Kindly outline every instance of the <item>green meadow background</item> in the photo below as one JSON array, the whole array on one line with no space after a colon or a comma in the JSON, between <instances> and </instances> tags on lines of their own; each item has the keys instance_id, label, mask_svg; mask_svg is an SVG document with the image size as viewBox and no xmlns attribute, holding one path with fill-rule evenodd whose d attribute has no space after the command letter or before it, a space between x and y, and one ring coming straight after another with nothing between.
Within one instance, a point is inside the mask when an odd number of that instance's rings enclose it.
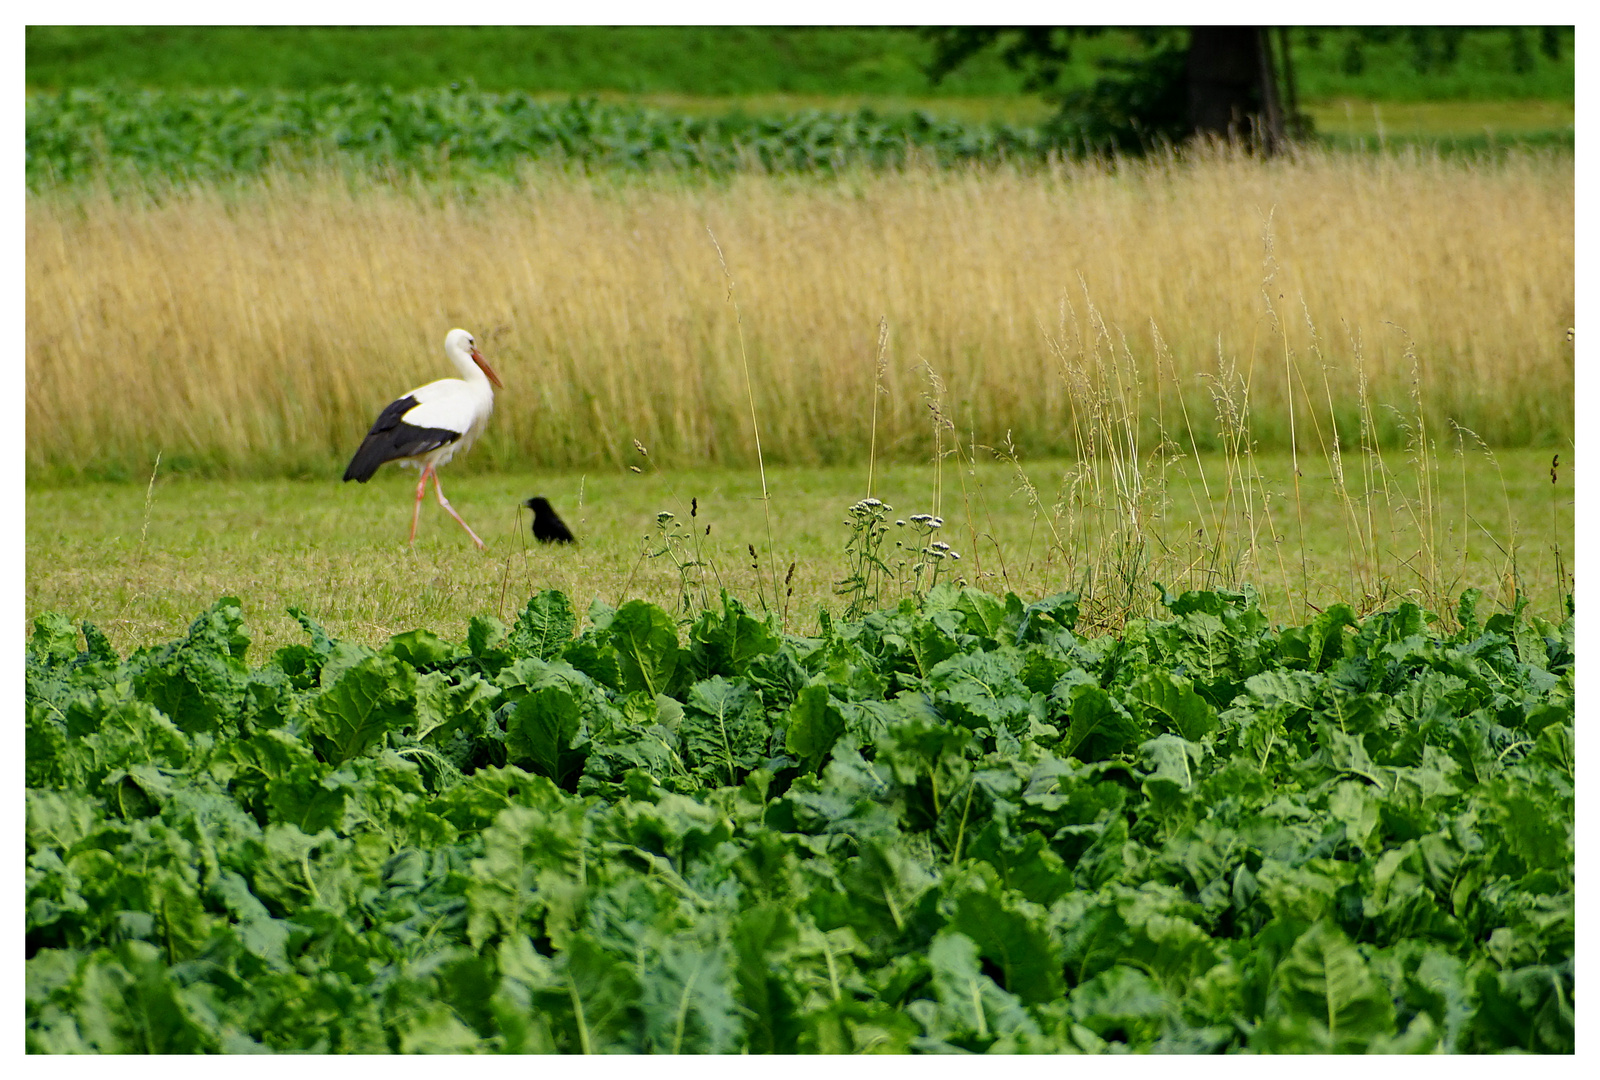
<instances>
[{"instance_id":1,"label":"green meadow background","mask_svg":"<svg viewBox=\"0 0 1600 1080\"><path fill-rule=\"evenodd\" d=\"M1556 29L1552 60L1537 29L1466 35L1454 63L1419 65L1404 35L1360 46L1342 29L1292 38L1300 98L1316 134L1283 160L1183 149L1136 160L1062 158L1038 141L1051 108L991 49L934 86L929 42L908 28L30 27L26 33L28 618L49 608L100 621L119 647L169 639L212 594L248 577L271 639L296 632L283 606L314 605L332 630L378 641L404 623L462 625L496 596L559 574L574 596L642 596L671 607L726 584L798 627L841 602L850 506L869 493L944 519L966 580L997 591L1085 590L1106 627L1151 609L1154 580L1199 587L1253 584L1282 618L1342 599L1368 611L1410 594L1447 613L1463 587L1560 611L1572 577L1574 35ZM508 383L485 441L445 472L456 506L493 542L486 558L431 504L416 549L403 546L412 481L392 468L362 489L335 479L374 414L397 393L443 374L438 342L453 324L475 329ZM517 502L543 492L582 524L580 552L530 551ZM724 515L688 557L655 523L694 498ZM1067 85L1087 85L1129 42L1116 31L1076 43Z\"/></svg>"}]
</instances>

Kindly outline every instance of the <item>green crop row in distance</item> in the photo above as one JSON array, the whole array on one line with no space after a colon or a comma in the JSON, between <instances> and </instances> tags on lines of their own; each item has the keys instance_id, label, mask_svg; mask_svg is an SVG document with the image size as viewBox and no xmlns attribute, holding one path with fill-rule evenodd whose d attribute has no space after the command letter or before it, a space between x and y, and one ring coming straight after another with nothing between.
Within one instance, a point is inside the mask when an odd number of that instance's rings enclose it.
<instances>
[{"instance_id":1,"label":"green crop row in distance","mask_svg":"<svg viewBox=\"0 0 1600 1080\"><path fill-rule=\"evenodd\" d=\"M309 638L251 667L238 601L221 599L178 641L120 658L96 628L41 615L26 655L26 1039L30 1052L770 1052L949 1051L1572 1052L1574 1045L1574 630L1509 610L1482 619L1469 591L1449 635L1413 603L1363 619L1335 604L1305 627L1271 628L1249 592L1163 594L1169 617L1130 623L1120 636L1080 637L1071 594L1032 602L941 585L924 598L801 638L781 634L730 597L681 628L651 604L595 605L584 630L561 593L535 595L512 627L479 617L461 643L415 629L376 650L334 639L297 612Z\"/></svg>"},{"instance_id":2,"label":"green crop row in distance","mask_svg":"<svg viewBox=\"0 0 1600 1080\"><path fill-rule=\"evenodd\" d=\"M186 178L225 177L258 170L270 162L334 156L371 166L445 170L452 162L476 169L510 170L531 159L628 168L682 168L722 172L751 165L775 171L825 169L849 163L874 165L902 161L913 148L940 160L994 160L1009 153L1038 156L1043 146L1037 131L1003 125L971 125L935 120L924 114L882 118L868 111L847 115L810 112L783 118L695 118L597 101L541 102L524 93L490 93L468 88L399 92L347 86L305 93L222 91L179 92L83 90L30 97L27 112L27 173L31 184L70 180L119 168Z\"/></svg>"},{"instance_id":3,"label":"green crop row in distance","mask_svg":"<svg viewBox=\"0 0 1600 1080\"><path fill-rule=\"evenodd\" d=\"M303 92L263 90L140 91L102 88L30 95L26 110L26 177L31 188L125 173L181 180L226 179L258 172L268 165L335 161L370 169L398 168L432 175L465 168L509 174L531 161L634 170L666 168L718 174L751 167L774 172L825 172L843 167L898 165L916 154L940 163L1039 160L1049 153L1080 148L1053 144L1036 126L941 119L921 110L882 114L866 108L850 113L807 110L786 115L731 114L700 116L591 99L549 103L524 92L497 93L464 87L399 92L348 85ZM1572 145L1572 127L1522 135L1525 141ZM1459 143L1466 150L1486 145L1483 133Z\"/></svg>"}]
</instances>

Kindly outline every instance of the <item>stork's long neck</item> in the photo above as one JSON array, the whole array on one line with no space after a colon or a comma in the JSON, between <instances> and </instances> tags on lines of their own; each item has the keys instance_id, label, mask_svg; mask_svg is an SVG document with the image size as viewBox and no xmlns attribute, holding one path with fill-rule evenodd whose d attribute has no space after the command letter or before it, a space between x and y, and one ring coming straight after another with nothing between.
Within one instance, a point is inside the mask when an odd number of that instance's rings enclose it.
<instances>
[{"instance_id":1,"label":"stork's long neck","mask_svg":"<svg viewBox=\"0 0 1600 1080\"><path fill-rule=\"evenodd\" d=\"M492 387L488 378L468 352L458 348L451 348L448 352L449 358L457 369L462 379L472 386L484 389L492 394Z\"/></svg>"}]
</instances>

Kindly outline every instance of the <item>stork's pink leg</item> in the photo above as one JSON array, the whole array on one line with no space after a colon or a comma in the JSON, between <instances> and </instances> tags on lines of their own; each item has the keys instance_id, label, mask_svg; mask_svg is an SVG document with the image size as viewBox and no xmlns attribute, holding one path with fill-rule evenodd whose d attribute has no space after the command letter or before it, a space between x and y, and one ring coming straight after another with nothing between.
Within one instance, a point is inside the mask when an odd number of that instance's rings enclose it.
<instances>
[{"instance_id":1,"label":"stork's pink leg","mask_svg":"<svg viewBox=\"0 0 1600 1080\"><path fill-rule=\"evenodd\" d=\"M408 545L413 543L419 516L421 503L425 495L426 482L429 474L432 470L432 465L422 467L417 488L410 533L408 537Z\"/></svg>"},{"instance_id":2,"label":"stork's pink leg","mask_svg":"<svg viewBox=\"0 0 1600 1080\"><path fill-rule=\"evenodd\" d=\"M433 471L433 477L439 502L468 533L472 538L480 550L485 549L485 544L452 507L443 494L437 471Z\"/></svg>"}]
</instances>

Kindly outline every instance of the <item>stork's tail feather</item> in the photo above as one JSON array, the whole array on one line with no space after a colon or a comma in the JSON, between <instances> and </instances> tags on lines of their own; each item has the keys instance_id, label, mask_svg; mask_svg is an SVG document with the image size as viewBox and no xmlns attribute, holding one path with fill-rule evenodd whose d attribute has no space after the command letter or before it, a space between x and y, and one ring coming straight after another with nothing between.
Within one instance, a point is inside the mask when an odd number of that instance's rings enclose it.
<instances>
[{"instance_id":1,"label":"stork's tail feather","mask_svg":"<svg viewBox=\"0 0 1600 1080\"><path fill-rule=\"evenodd\" d=\"M353 479L365 483L384 462L418 457L461 440L461 432L443 428L422 428L403 423L385 423L387 412L355 453L344 475L345 480Z\"/></svg>"},{"instance_id":2,"label":"stork's tail feather","mask_svg":"<svg viewBox=\"0 0 1600 1080\"><path fill-rule=\"evenodd\" d=\"M387 448L374 441L370 441L361 446L353 457L343 475L343 481L354 480L361 483L366 483L383 463L393 459Z\"/></svg>"}]
</instances>

